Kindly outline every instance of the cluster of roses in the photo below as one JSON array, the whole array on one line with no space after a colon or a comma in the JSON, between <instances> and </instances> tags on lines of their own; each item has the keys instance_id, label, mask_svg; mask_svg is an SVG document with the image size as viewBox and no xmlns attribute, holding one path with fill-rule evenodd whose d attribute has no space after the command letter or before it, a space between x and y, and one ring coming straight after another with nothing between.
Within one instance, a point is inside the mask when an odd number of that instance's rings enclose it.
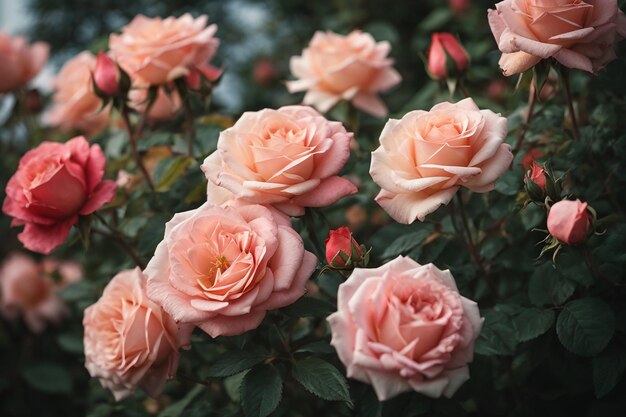
<instances>
[{"instance_id":1,"label":"cluster of roses","mask_svg":"<svg viewBox=\"0 0 626 417\"><path fill-rule=\"evenodd\" d=\"M358 191L350 181L338 175L349 158L352 133L306 105L244 113L234 126L220 133L217 149L201 166L208 180L207 202L195 210L176 214L166 226L164 238L146 268L122 271L111 280L99 301L87 309L84 315L86 368L120 399L139 387L156 396L177 367L179 348L189 346L191 331L197 326L212 337L240 334L259 326L267 311L289 305L305 293L305 284L319 263L290 224L289 216L301 216L309 207L324 207ZM329 317L333 345L351 377L372 385L381 401L411 389L434 397L452 395L469 376L468 367L482 323L476 303L460 296L451 273L401 257L376 269L357 268L339 288L337 312ZM514 158L506 143L507 120L489 110L480 110L470 97L457 103L439 103L429 111L418 110L387 122L380 136L380 147L372 153L370 176L382 188L375 200L398 222L410 224L449 203L462 186L474 192L489 192ZM94 97L93 105L81 101L85 95L60 93L67 83L58 80L55 109L92 109L96 118L110 115L96 112L102 97L137 91L145 97L153 87L182 83L193 90L200 80L214 80L215 69L206 70L218 44L215 25L206 27L206 16L194 19L186 14L180 18L154 19L138 16L117 35L110 35L110 57L102 54L90 68L82 88ZM92 214L115 196L115 184L104 179L105 159L101 149L80 136L64 144L46 142L25 154L9 183L3 208L16 226L25 225L19 239L31 250L48 253L63 242L79 216ZM553 57L563 64L593 72L607 62L626 24L614 1L570 4L564 1L505 0L488 14L502 53L506 74L522 71L542 59ZM324 113L342 99L373 115L384 116L388 112L378 93L400 83L400 76L392 67L388 42L376 42L369 34L355 31L346 36L317 32L304 52L290 62L296 80L288 82L289 91L307 91L303 101ZM359 257L365 253L344 230L341 234L349 246L329 247L328 262L345 266L355 252ZM449 38L438 39L444 47Z\"/></svg>"}]
</instances>

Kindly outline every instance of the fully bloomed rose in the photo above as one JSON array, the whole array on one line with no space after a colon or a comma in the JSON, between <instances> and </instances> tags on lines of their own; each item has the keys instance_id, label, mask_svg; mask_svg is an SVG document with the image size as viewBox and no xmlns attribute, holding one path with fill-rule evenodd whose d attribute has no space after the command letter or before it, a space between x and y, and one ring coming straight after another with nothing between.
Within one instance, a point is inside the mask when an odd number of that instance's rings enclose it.
<instances>
[{"instance_id":1,"label":"fully bloomed rose","mask_svg":"<svg viewBox=\"0 0 626 417\"><path fill-rule=\"evenodd\" d=\"M392 66L393 60L387 57L391 47L388 41L376 42L370 34L356 30L345 36L330 32L316 32L307 48L303 50L302 55L292 57L290 63L291 72L298 80L287 82L287 87L290 92L306 91L303 104L313 105L321 112L326 112L341 100L348 100L356 107L377 117L384 117L387 113L387 108L382 100L378 97L378 93L386 91L401 81L401 76Z\"/></svg>"},{"instance_id":2,"label":"fully bloomed rose","mask_svg":"<svg viewBox=\"0 0 626 417\"><path fill-rule=\"evenodd\" d=\"M49 53L49 44L42 42L36 42L30 45L27 42L23 37L12 37L5 33L0 32L0 56L2 64L0 66L0 93L5 93L13 91L25 85L35 77L45 65L47 61Z\"/></svg>"},{"instance_id":3,"label":"fully bloomed rose","mask_svg":"<svg viewBox=\"0 0 626 417\"><path fill-rule=\"evenodd\" d=\"M208 16L203 15L195 19L189 14L185 14L178 18L170 17L163 19L159 17L151 18L141 15L136 16L128 25L123 28L121 34L112 34L109 39L110 52L119 65L127 72L136 84L143 85L160 85L188 75L193 67L198 67L207 63L215 54L219 45L219 40L213 36L217 30L217 26L213 24L207 27Z\"/></svg>"},{"instance_id":4,"label":"fully bloomed rose","mask_svg":"<svg viewBox=\"0 0 626 417\"><path fill-rule=\"evenodd\" d=\"M563 200L556 203L551 207L548 214L547 223L548 230L550 234L566 245L575 245L583 243L588 237L591 224L591 217L588 211L588 204L577 199L576 201Z\"/></svg>"},{"instance_id":5,"label":"fully bloomed rose","mask_svg":"<svg viewBox=\"0 0 626 417\"><path fill-rule=\"evenodd\" d=\"M90 135L96 134L103 130L109 123L110 113L110 105L102 109L102 101L93 90L92 74L96 66L96 57L86 50L64 64L54 82L53 106L43 115L46 123L64 130L78 130Z\"/></svg>"},{"instance_id":6,"label":"fully bloomed rose","mask_svg":"<svg viewBox=\"0 0 626 417\"><path fill-rule=\"evenodd\" d=\"M614 44L626 36L626 17L618 8L616 0L505 0L496 4L496 9L488 12L489 23L500 50L503 54L499 64L507 77L526 71L543 59L553 58L566 67L579 69L595 73L615 58Z\"/></svg>"},{"instance_id":7,"label":"fully bloomed rose","mask_svg":"<svg viewBox=\"0 0 626 417\"><path fill-rule=\"evenodd\" d=\"M442 271L432 264L420 265L409 258L400 257L376 269L355 269L351 276L338 289L338 311L328 317L332 333L332 344L336 349L339 357L346 367L348 376L372 385L379 399L383 401L406 391L414 390L430 397L451 396L469 377L468 364L473 358L473 348L482 326L482 320L476 303L459 295L454 279L448 270Z\"/></svg>"},{"instance_id":8,"label":"fully bloomed rose","mask_svg":"<svg viewBox=\"0 0 626 417\"><path fill-rule=\"evenodd\" d=\"M145 287L145 275L137 268L120 272L109 282L99 300L85 310L83 321L84 333L85 366L92 377L99 378L103 387L110 389L118 401L128 396L138 387L153 397L159 396L167 380L175 375L178 366L179 348L189 344L190 329L179 329L175 321L163 311L160 306L148 299Z\"/></svg>"},{"instance_id":9,"label":"fully bloomed rose","mask_svg":"<svg viewBox=\"0 0 626 417\"><path fill-rule=\"evenodd\" d=\"M45 273L44 269L31 258L22 254L11 254L0 268L0 312L9 319L13 319L21 315L32 332L40 332L45 328L47 323L56 323L68 312L63 303L56 293L55 285L49 275Z\"/></svg>"},{"instance_id":10,"label":"fully bloomed rose","mask_svg":"<svg viewBox=\"0 0 626 417\"><path fill-rule=\"evenodd\" d=\"M317 261L314 255L304 250L302 238L292 228L288 217L268 207L232 201L221 207L206 203L197 209L177 214L167 223L164 239L158 246L154 256L145 270L148 280L148 293L151 299L162 306L176 321L198 326L212 337L223 335L237 335L259 326L267 311L289 305L305 293L305 284L315 268Z\"/></svg>"},{"instance_id":11,"label":"fully bloomed rose","mask_svg":"<svg viewBox=\"0 0 626 417\"><path fill-rule=\"evenodd\" d=\"M48 253L65 241L73 225L77 222L80 215L89 215L114 198L116 186L113 181L103 180L106 161L104 154L98 145L90 145L83 136L72 139L65 143L45 142L25 154L20 161L17 172L10 178L6 188L6 197L3 204L4 213L13 217L12 226L25 226L18 238L27 249L42 253Z\"/></svg>"},{"instance_id":12,"label":"fully bloomed rose","mask_svg":"<svg viewBox=\"0 0 626 417\"><path fill-rule=\"evenodd\" d=\"M202 168L208 180L208 201L217 204L229 198L243 199L260 204L269 204L290 215L298 216L304 214L304 207L321 207L329 205L345 196L356 193L357 189L351 182L337 175L349 158L352 133L347 132L341 123L330 121L308 106L287 106L276 110L265 109L257 112L247 112L231 127L220 134L216 151L204 160Z\"/></svg>"},{"instance_id":13,"label":"fully bloomed rose","mask_svg":"<svg viewBox=\"0 0 626 417\"><path fill-rule=\"evenodd\" d=\"M375 182L383 189L375 199L397 222L408 224L418 219L422 222L426 215L434 211L442 204L448 204L461 185L475 192L486 192L493 189L496 181L509 166L513 158L509 145L502 143L507 133L507 120L489 110L480 110L471 98L455 103L439 103L428 112L419 110L408 113L400 120L389 119L380 137L381 146L373 152L370 173Z\"/></svg>"}]
</instances>

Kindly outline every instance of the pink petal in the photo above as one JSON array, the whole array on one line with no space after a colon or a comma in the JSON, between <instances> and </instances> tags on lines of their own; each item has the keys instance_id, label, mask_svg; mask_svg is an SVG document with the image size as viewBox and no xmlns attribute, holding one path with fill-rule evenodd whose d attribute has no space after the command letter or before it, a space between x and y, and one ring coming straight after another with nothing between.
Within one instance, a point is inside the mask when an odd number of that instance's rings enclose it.
<instances>
[{"instance_id":1,"label":"pink petal","mask_svg":"<svg viewBox=\"0 0 626 417\"><path fill-rule=\"evenodd\" d=\"M113 200L116 194L117 186L115 182L110 180L106 180L99 183L93 191L88 200L82 208L80 212L81 215L87 215L93 213L105 204Z\"/></svg>"},{"instance_id":2,"label":"pink petal","mask_svg":"<svg viewBox=\"0 0 626 417\"><path fill-rule=\"evenodd\" d=\"M324 207L332 204L344 197L349 195L356 194L358 191L357 187L348 180L338 176L334 176L325 179L313 190L303 195L296 197L291 200L292 204L305 207Z\"/></svg>"},{"instance_id":3,"label":"pink petal","mask_svg":"<svg viewBox=\"0 0 626 417\"><path fill-rule=\"evenodd\" d=\"M423 221L426 216L438 209L440 205L445 204L447 205L457 192L458 186L436 192L430 195L425 192L410 193L392 194L382 190L375 199L379 205L395 220L400 223L407 224L412 224L416 219Z\"/></svg>"},{"instance_id":4,"label":"pink petal","mask_svg":"<svg viewBox=\"0 0 626 417\"><path fill-rule=\"evenodd\" d=\"M262 311L254 310L247 315L233 317L223 316L217 316L208 320L198 324L199 327L213 338L220 336L233 336L238 335L250 330L257 328L261 323L266 314L264 310Z\"/></svg>"}]
</instances>

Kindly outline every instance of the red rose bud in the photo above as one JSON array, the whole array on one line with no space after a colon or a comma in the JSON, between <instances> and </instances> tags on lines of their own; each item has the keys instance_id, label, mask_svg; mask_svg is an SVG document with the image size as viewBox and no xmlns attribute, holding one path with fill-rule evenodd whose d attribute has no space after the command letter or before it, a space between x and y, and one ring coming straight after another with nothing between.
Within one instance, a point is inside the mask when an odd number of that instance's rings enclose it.
<instances>
[{"instance_id":1,"label":"red rose bud","mask_svg":"<svg viewBox=\"0 0 626 417\"><path fill-rule=\"evenodd\" d=\"M94 82L101 95L109 97L113 96L120 92L120 86L119 84L120 74L117 66L110 57L103 52L101 50L98 54L96 64L93 75Z\"/></svg>"},{"instance_id":2,"label":"red rose bud","mask_svg":"<svg viewBox=\"0 0 626 417\"><path fill-rule=\"evenodd\" d=\"M577 199L576 201L564 200L555 203L550 209L548 214L547 225L549 233L563 244L570 245L576 245L584 242L587 238L591 224L591 217L588 211L588 205Z\"/></svg>"},{"instance_id":3,"label":"red rose bud","mask_svg":"<svg viewBox=\"0 0 626 417\"><path fill-rule=\"evenodd\" d=\"M433 33L428 55L428 71L433 79L439 80L458 75L466 71L469 64L469 56L465 50L454 36L449 33Z\"/></svg>"},{"instance_id":4,"label":"red rose bud","mask_svg":"<svg viewBox=\"0 0 626 417\"><path fill-rule=\"evenodd\" d=\"M453 13L458 15L463 14L468 11L471 5L471 0L449 0L449 6Z\"/></svg>"},{"instance_id":5,"label":"red rose bud","mask_svg":"<svg viewBox=\"0 0 626 417\"><path fill-rule=\"evenodd\" d=\"M363 248L355 241L349 228L344 226L335 230L331 230L329 236L325 241L326 247L326 260L331 267L344 268L350 259L352 264L358 264L364 253Z\"/></svg>"},{"instance_id":6,"label":"red rose bud","mask_svg":"<svg viewBox=\"0 0 626 417\"><path fill-rule=\"evenodd\" d=\"M530 180L536 184L541 190L541 191L545 192L546 188L546 178L544 168L540 165L535 162L537 161L532 161L531 166L530 166L526 176L525 181Z\"/></svg>"}]
</instances>

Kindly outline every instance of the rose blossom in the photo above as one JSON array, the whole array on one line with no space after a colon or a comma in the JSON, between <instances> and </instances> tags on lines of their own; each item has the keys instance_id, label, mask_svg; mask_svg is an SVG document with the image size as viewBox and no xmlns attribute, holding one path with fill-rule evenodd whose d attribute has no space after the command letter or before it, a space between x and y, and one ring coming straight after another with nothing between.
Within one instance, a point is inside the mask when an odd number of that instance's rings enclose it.
<instances>
[{"instance_id":1,"label":"rose blossom","mask_svg":"<svg viewBox=\"0 0 626 417\"><path fill-rule=\"evenodd\" d=\"M213 337L224 335L237 335L259 326L267 311L289 305L305 293L305 284L315 268L318 259L312 254L304 250L303 240L292 228L288 217L268 207L233 201L219 207L206 203L197 209L175 215L166 225L164 240L158 246L154 256L145 270L148 281L147 287L150 298L162 306L176 321L196 325Z\"/></svg>"},{"instance_id":2,"label":"rose blossom","mask_svg":"<svg viewBox=\"0 0 626 417\"><path fill-rule=\"evenodd\" d=\"M5 33L0 32L0 57L2 57L2 63L0 66L0 93L5 93L13 91L25 85L35 77L45 65L48 59L49 51L49 44L42 42L36 42L29 45L24 37L12 37Z\"/></svg>"},{"instance_id":3,"label":"rose blossom","mask_svg":"<svg viewBox=\"0 0 626 417\"><path fill-rule=\"evenodd\" d=\"M16 253L9 256L0 268L0 311L5 317L12 319L21 314L30 330L37 333L42 331L48 322L57 322L65 315L67 311L63 303L56 293L54 283L41 267L31 258L25 255Z\"/></svg>"},{"instance_id":4,"label":"rose blossom","mask_svg":"<svg viewBox=\"0 0 626 417\"><path fill-rule=\"evenodd\" d=\"M316 32L307 48L303 50L302 55L292 57L290 63L291 72L298 80L286 82L289 92L307 91L303 103L312 105L324 113L341 100L348 100L356 107L377 117L384 117L387 113L387 108L382 100L378 97L378 93L389 89L401 81L401 76L392 66L393 60L387 57L391 47L388 41L376 42L370 34L356 30L345 36L330 32Z\"/></svg>"},{"instance_id":5,"label":"rose blossom","mask_svg":"<svg viewBox=\"0 0 626 417\"><path fill-rule=\"evenodd\" d=\"M163 19L159 17L151 18L141 15L136 16L127 26L123 27L121 34L111 34L109 40L109 46L112 56L137 84L147 84L152 85L163 84L188 75L191 68L205 64L213 57L219 45L219 40L213 36L217 30L217 26L213 24L207 27L208 16L203 15L195 19L189 14L185 14L178 18L170 17Z\"/></svg>"},{"instance_id":6,"label":"rose blossom","mask_svg":"<svg viewBox=\"0 0 626 417\"><path fill-rule=\"evenodd\" d=\"M353 237L352 233L349 228L344 226L329 232L329 237L325 240L326 250L326 259L329 265L336 267L345 267L345 262L339 253L342 252L349 259L352 255L352 247L354 246L356 253L359 257L363 255L363 252L360 246Z\"/></svg>"},{"instance_id":7,"label":"rose blossom","mask_svg":"<svg viewBox=\"0 0 626 417\"><path fill-rule=\"evenodd\" d=\"M587 210L588 204L584 203L578 199L574 201L563 200L556 203L551 207L548 214L547 222L548 232L561 242L568 245L576 245L584 242L587 238L591 224L591 217Z\"/></svg>"},{"instance_id":8,"label":"rose blossom","mask_svg":"<svg viewBox=\"0 0 626 417\"><path fill-rule=\"evenodd\" d=\"M461 185L475 192L486 192L492 190L498 177L506 171L513 158L509 145L502 143L507 133L507 120L489 110L480 110L470 97L457 103L439 103L428 112L419 110L408 113L400 120L390 119L382 131L380 139L381 146L373 152L370 173L373 179L382 189L375 199L397 222L408 224L418 219L422 222L426 215L434 211L442 204L448 204Z\"/></svg>"},{"instance_id":9,"label":"rose blossom","mask_svg":"<svg viewBox=\"0 0 626 417\"><path fill-rule=\"evenodd\" d=\"M116 400L120 400L126 397L139 387L152 397L158 396L162 391L167 379L173 377L178 367L178 348L189 344L191 328L179 330L175 321L163 311L161 307L147 298L145 287L145 277L139 268L119 272L108 284L99 300L85 310L83 319L84 333L85 366L92 377L99 378L103 387L111 390Z\"/></svg>"},{"instance_id":10,"label":"rose blossom","mask_svg":"<svg viewBox=\"0 0 626 417\"><path fill-rule=\"evenodd\" d=\"M496 9L488 11L489 23L499 48L503 54L499 63L506 77L526 71L543 59L553 58L566 67L579 69L595 73L615 58L614 44L626 36L626 17L618 8L616 0L505 0L496 4Z\"/></svg>"},{"instance_id":11,"label":"rose blossom","mask_svg":"<svg viewBox=\"0 0 626 417\"><path fill-rule=\"evenodd\" d=\"M112 96L116 94L120 91L120 87L119 83L120 77L120 73L118 67L108 55L101 51L98 51L97 59L93 74L93 81L104 96Z\"/></svg>"},{"instance_id":12,"label":"rose blossom","mask_svg":"<svg viewBox=\"0 0 626 417\"><path fill-rule=\"evenodd\" d=\"M96 56L86 51L69 60L64 64L54 82L53 107L43 116L46 123L64 130L78 130L90 135L97 134L109 124L110 106L102 108L102 101L95 93L93 89L92 74L96 66Z\"/></svg>"},{"instance_id":13,"label":"rose blossom","mask_svg":"<svg viewBox=\"0 0 626 417\"><path fill-rule=\"evenodd\" d=\"M482 326L482 320L476 303L461 296L458 291L454 279L448 270L442 271L432 264L421 265L410 259L401 256L377 269L355 269L351 276L338 287L338 311L328 317L332 333L331 345L335 347L339 357L346 367L348 376L372 385L380 402L406 391L414 390L430 397L451 396L469 377L468 364L473 358L473 348Z\"/></svg>"},{"instance_id":14,"label":"rose blossom","mask_svg":"<svg viewBox=\"0 0 626 417\"><path fill-rule=\"evenodd\" d=\"M6 197L3 204L4 213L13 217L12 226L25 226L18 238L27 249L47 254L66 240L72 226L78 221L79 215L89 215L114 198L116 186L113 181L103 180L106 161L104 154L98 145L90 145L84 137L76 137L65 143L44 142L24 155L20 161L17 172L11 177L6 187Z\"/></svg>"},{"instance_id":15,"label":"rose blossom","mask_svg":"<svg viewBox=\"0 0 626 417\"><path fill-rule=\"evenodd\" d=\"M428 54L428 72L434 79L439 80L461 74L466 71L469 64L469 56L463 47L455 37L449 33L433 33L431 43ZM448 68L455 69L449 73Z\"/></svg>"},{"instance_id":16,"label":"rose blossom","mask_svg":"<svg viewBox=\"0 0 626 417\"><path fill-rule=\"evenodd\" d=\"M357 189L351 182L337 175L349 158L352 133L347 132L341 123L330 121L308 106L287 106L276 110L265 109L257 112L245 112L235 125L220 134L216 151L205 159L202 168L208 180L208 201L216 204L233 197L261 204L271 204L287 214L297 216L304 214L304 207L325 207L345 196L356 193Z\"/></svg>"}]
</instances>

